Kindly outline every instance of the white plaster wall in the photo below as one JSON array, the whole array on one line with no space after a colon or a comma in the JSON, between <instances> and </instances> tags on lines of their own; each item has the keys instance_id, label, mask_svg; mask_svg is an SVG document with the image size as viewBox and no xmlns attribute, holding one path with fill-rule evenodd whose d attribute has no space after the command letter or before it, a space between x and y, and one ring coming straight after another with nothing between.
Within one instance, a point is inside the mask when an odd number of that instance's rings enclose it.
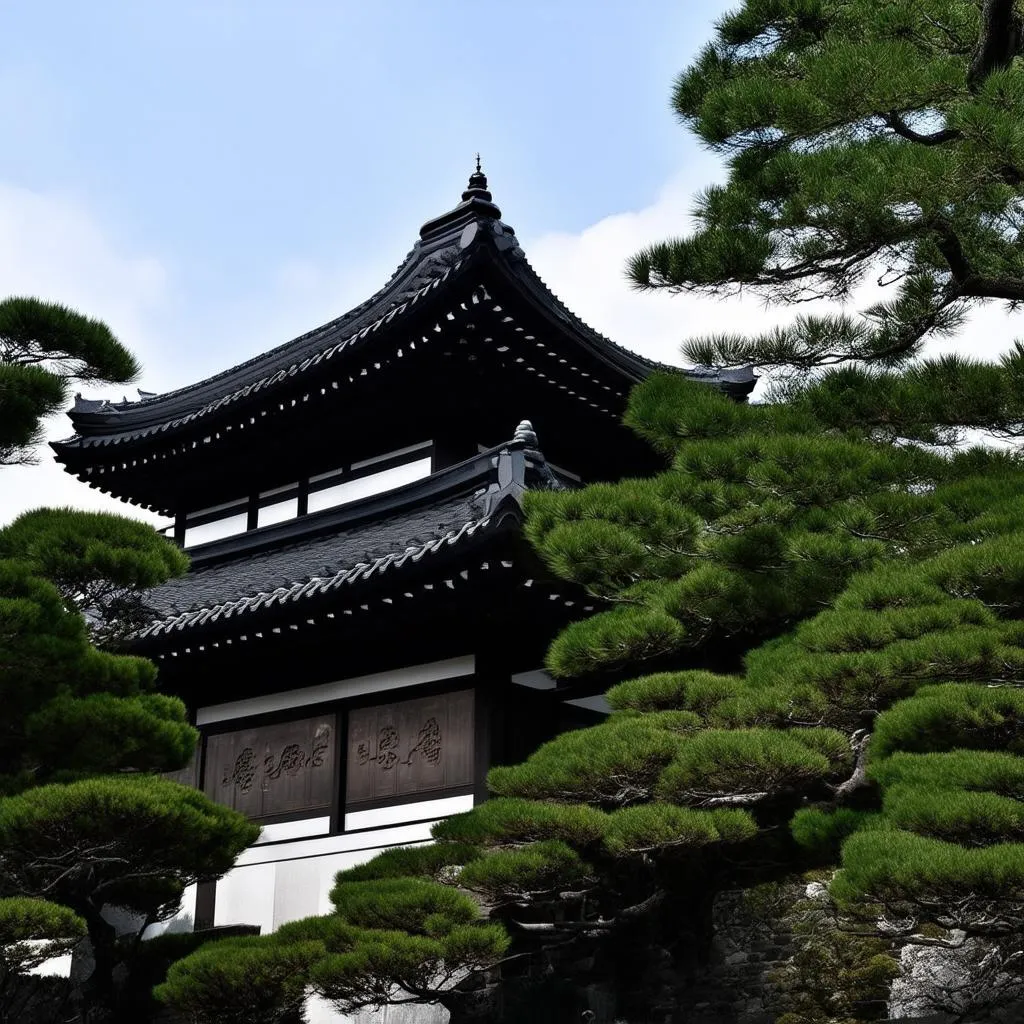
<instances>
[{"instance_id":1,"label":"white plaster wall","mask_svg":"<svg viewBox=\"0 0 1024 1024\"><path fill-rule=\"evenodd\" d=\"M325 815L320 817L268 824L263 826L259 837L254 845L325 835L330 832L330 817Z\"/></svg>"},{"instance_id":2,"label":"white plaster wall","mask_svg":"<svg viewBox=\"0 0 1024 1024\"><path fill-rule=\"evenodd\" d=\"M447 1024L450 1015L443 1007L419 1005L397 1006L387 1006L378 1011L367 1010L353 1016L347 1016L339 1013L328 1003L313 995L306 1001L307 1024Z\"/></svg>"},{"instance_id":3,"label":"white plaster wall","mask_svg":"<svg viewBox=\"0 0 1024 1024\"><path fill-rule=\"evenodd\" d=\"M183 895L180 909L175 916L166 921L151 925L146 930L143 937L149 939L170 932L189 932L193 930L195 915L196 896L197 888L194 884L186 888Z\"/></svg>"},{"instance_id":4,"label":"white plaster wall","mask_svg":"<svg viewBox=\"0 0 1024 1024\"><path fill-rule=\"evenodd\" d=\"M74 953L69 953L64 955L48 959L38 966L25 972L30 975L59 977L66 978L70 977ZM339 1016L334 1019L343 1019Z\"/></svg>"},{"instance_id":5,"label":"white plaster wall","mask_svg":"<svg viewBox=\"0 0 1024 1024\"><path fill-rule=\"evenodd\" d=\"M274 929L287 922L319 914L321 905L322 873L315 861L323 858L308 860L285 861L275 865L273 924Z\"/></svg>"},{"instance_id":6,"label":"white plaster wall","mask_svg":"<svg viewBox=\"0 0 1024 1024\"><path fill-rule=\"evenodd\" d=\"M238 924L260 925L262 935L271 932L274 926L276 864L264 863L235 868L217 883L214 917L215 926Z\"/></svg>"},{"instance_id":7,"label":"white plaster wall","mask_svg":"<svg viewBox=\"0 0 1024 1024\"><path fill-rule=\"evenodd\" d=\"M349 813L345 815L344 826L347 831L381 827L428 818L439 819L472 809L474 801L472 793L460 796L424 801Z\"/></svg>"},{"instance_id":8,"label":"white plaster wall","mask_svg":"<svg viewBox=\"0 0 1024 1024\"><path fill-rule=\"evenodd\" d=\"M473 805L472 794L455 797L415 802L346 815L346 827L364 829L333 836L309 836L307 832L322 829L323 818L284 823L299 839L279 842L260 842L242 853L234 869L218 882L215 906L215 925L258 924L265 935L287 922L312 915L332 912L329 896L336 873L362 864L386 849L429 842L431 825L441 818L470 809ZM191 906L194 914L194 892Z\"/></svg>"},{"instance_id":9,"label":"white plaster wall","mask_svg":"<svg viewBox=\"0 0 1024 1024\"><path fill-rule=\"evenodd\" d=\"M391 846L387 845L366 846L357 850L332 852L324 851L320 855L285 859L285 847L297 845L290 843L276 847L281 860L237 866L218 882L215 907L215 925L244 924L260 925L261 934L268 934L284 923L305 917L330 913L333 909L328 897L337 873L365 862ZM429 841L429 824L403 836L402 845L411 845Z\"/></svg>"}]
</instances>

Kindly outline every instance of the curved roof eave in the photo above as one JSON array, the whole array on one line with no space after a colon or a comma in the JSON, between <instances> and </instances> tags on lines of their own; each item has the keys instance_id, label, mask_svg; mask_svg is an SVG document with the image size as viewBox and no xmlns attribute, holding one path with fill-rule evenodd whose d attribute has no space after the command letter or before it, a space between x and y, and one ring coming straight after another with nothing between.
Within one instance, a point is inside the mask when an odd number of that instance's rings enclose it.
<instances>
[{"instance_id":1,"label":"curved roof eave","mask_svg":"<svg viewBox=\"0 0 1024 1024\"><path fill-rule=\"evenodd\" d=\"M500 221L501 211L492 203L483 174L474 175L460 205L425 225L416 244L383 288L363 303L334 320L277 347L204 380L162 395L147 396L137 403L77 399L70 416L77 434L51 444L58 454L141 440L154 435L175 433L229 405L302 374L337 355L350 352L381 329L397 321L440 285L464 274L485 252L506 278L541 314L564 325L589 354L625 378L624 383L632 384L656 371L683 373L744 398L757 383L751 367L723 371L704 367L688 370L647 359L615 343L588 325L559 300L528 262L511 228Z\"/></svg>"}]
</instances>

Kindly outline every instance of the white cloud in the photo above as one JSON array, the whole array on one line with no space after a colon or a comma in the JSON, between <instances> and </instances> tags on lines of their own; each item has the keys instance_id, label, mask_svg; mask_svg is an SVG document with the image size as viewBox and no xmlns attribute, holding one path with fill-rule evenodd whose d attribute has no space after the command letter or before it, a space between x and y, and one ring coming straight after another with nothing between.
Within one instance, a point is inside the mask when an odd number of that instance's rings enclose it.
<instances>
[{"instance_id":1,"label":"white cloud","mask_svg":"<svg viewBox=\"0 0 1024 1024\"><path fill-rule=\"evenodd\" d=\"M155 328L168 304L168 276L158 259L121 253L82 204L67 194L44 194L0 183L0 293L4 295L30 295L67 304L108 323L117 335L146 361L158 361L167 349ZM0 524L22 511L43 505L70 505L153 517L96 492L60 470L43 448L39 466L0 468ZM48 425L50 438L69 434L69 424L62 415ZM122 389L131 396L132 388Z\"/></svg>"},{"instance_id":2,"label":"white cloud","mask_svg":"<svg viewBox=\"0 0 1024 1024\"><path fill-rule=\"evenodd\" d=\"M281 260L262 287L240 282L233 295L212 307L201 308L181 292L163 259L127 252L81 202L66 194L44 194L0 183L0 294L30 294L67 303L106 321L147 366L142 387L160 392L200 379L332 319L375 292L395 268L391 256L326 266L298 256ZM794 316L794 308L765 308L762 300L753 296L723 300L685 295L634 292L624 279L625 258L648 243L688 231L692 196L717 173L710 160L702 160L668 183L656 200L642 210L611 215L577 233L552 233L522 238L531 263L560 298L588 323L612 339L648 357L679 364L682 339L715 331L758 331ZM153 520L147 513L96 492L60 470L44 448L40 466L0 468L0 524L29 507L64 504L110 510ZM1017 334L1024 335L1021 317L993 304L978 311L960 337L935 348L954 349L983 358L996 358ZM66 435L69 422L61 415L51 425L50 437ZM405 237L378 250L404 252ZM99 392L119 396L122 389L106 387Z\"/></svg>"},{"instance_id":3,"label":"white cloud","mask_svg":"<svg viewBox=\"0 0 1024 1024\"><path fill-rule=\"evenodd\" d=\"M338 316L376 291L395 268L385 262L378 266L361 255L357 264L324 266L298 258L282 260L265 285L243 282L214 307L190 300L161 258L129 253L79 199L66 194L43 193L0 183L0 296L26 294L66 304L105 321L145 366L138 387L163 392L202 379ZM61 470L46 447L41 448L37 466L0 468L0 525L32 507L65 505L109 511L162 523L155 515L100 493ZM81 390L89 397L135 398L135 386L102 385ZM63 413L47 424L49 440L69 435L71 426Z\"/></svg>"},{"instance_id":4,"label":"white cloud","mask_svg":"<svg viewBox=\"0 0 1024 1024\"><path fill-rule=\"evenodd\" d=\"M803 303L798 306L765 306L763 299L750 294L726 299L662 292L635 292L626 281L624 267L628 257L647 245L691 231L693 195L716 176L715 166L701 163L668 183L653 204L639 211L610 215L577 234L544 234L524 244L532 265L557 295L581 318L613 340L651 359L682 365L680 346L684 339L717 332L755 333L791 320L795 315L836 308L828 303ZM1016 336L1024 334L1024 319L1020 313L1010 315L1002 305L992 303L974 312L966 329L955 340L933 343L932 351L956 350L983 359L996 359ZM862 309L874 285L867 285L854 294L849 310Z\"/></svg>"},{"instance_id":5,"label":"white cloud","mask_svg":"<svg viewBox=\"0 0 1024 1024\"><path fill-rule=\"evenodd\" d=\"M155 351L155 339L145 329L167 297L168 277L161 263L153 257L126 255L117 251L109 238L81 204L68 195L38 193L0 183L0 289L6 294L27 294L72 305L111 324L119 336L137 346Z\"/></svg>"}]
</instances>

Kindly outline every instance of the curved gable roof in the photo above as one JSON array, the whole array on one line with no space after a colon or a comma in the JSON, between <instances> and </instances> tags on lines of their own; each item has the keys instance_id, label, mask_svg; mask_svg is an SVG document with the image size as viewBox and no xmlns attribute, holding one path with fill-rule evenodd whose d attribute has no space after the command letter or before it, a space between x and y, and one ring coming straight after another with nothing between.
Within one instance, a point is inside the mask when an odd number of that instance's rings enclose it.
<instances>
[{"instance_id":1,"label":"curved gable roof","mask_svg":"<svg viewBox=\"0 0 1024 1024\"><path fill-rule=\"evenodd\" d=\"M512 228L501 221L501 211L493 202L483 173L473 175L459 205L422 226L419 240L383 287L369 299L330 322L208 378L165 394L145 395L137 402L77 399L69 415L77 435L53 445L58 455L71 449L134 441L216 415L218 410L312 370L324 362L354 351L378 332L399 321L431 292L464 275L487 257L536 309L561 326L563 333L621 377L626 388L659 368L679 373L678 368L648 360L616 344L586 324L560 301L528 263ZM697 369L683 372L743 398L756 383L751 367L738 370Z\"/></svg>"}]
</instances>

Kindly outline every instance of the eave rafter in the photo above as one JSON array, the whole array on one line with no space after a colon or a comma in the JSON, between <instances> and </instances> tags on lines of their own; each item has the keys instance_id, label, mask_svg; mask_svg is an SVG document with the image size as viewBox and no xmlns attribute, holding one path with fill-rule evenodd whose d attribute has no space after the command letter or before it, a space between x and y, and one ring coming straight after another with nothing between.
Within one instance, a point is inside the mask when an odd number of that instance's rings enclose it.
<instances>
[{"instance_id":1,"label":"eave rafter","mask_svg":"<svg viewBox=\"0 0 1024 1024\"><path fill-rule=\"evenodd\" d=\"M314 407L324 403L346 404L346 393L406 361L427 361L441 345L459 359L491 359L501 371L518 373L613 422L618 422L625 399L625 384L616 372L585 352L577 355L566 349L536 313L521 314L510 299L500 302L490 293L499 291L492 282L454 281L450 287L417 310L397 308L383 320L322 354L236 394L182 420L126 438L83 440L78 446L58 445L58 459L74 469L78 478L105 492L120 496L119 477L140 473L154 465L170 468L167 464L226 443L261 426L284 434L290 429L287 420L303 417L320 418ZM150 505L156 512L170 511ZM363 344L372 337L373 346Z\"/></svg>"},{"instance_id":2,"label":"eave rafter","mask_svg":"<svg viewBox=\"0 0 1024 1024\"><path fill-rule=\"evenodd\" d=\"M424 225L418 242L387 284L370 299L336 320L215 376L166 395L147 396L139 403L78 402L72 416L77 436L53 444L57 460L80 479L102 491L165 514L176 513L162 480L181 471L183 458L200 467L208 453L226 454L238 448L239 438L271 428L282 435L320 405L334 401L333 414L359 400L360 387L418 359L434 360L423 369L435 379L444 372L433 355L439 347L460 344L459 353L476 360L487 353L501 372L515 371L558 397L563 409L583 408L600 418L620 419L630 387L656 369L674 369L645 359L607 340L568 309L532 269L478 171L457 207ZM752 372L695 371L687 372L742 399L754 385Z\"/></svg>"},{"instance_id":3,"label":"eave rafter","mask_svg":"<svg viewBox=\"0 0 1024 1024\"><path fill-rule=\"evenodd\" d=\"M569 618L595 612L593 600L563 583L534 577L522 558L512 552L500 552L446 567L415 582L396 574L388 586L375 588L371 594L359 586L329 602L326 591L307 593L302 599L284 598L264 602L258 609L229 617L204 615L179 624L167 623L163 631L140 637L134 649L162 663L232 648L250 647L295 635L308 636L321 629L334 634L349 625L363 635L369 620L401 613L422 615L423 603L445 596L456 599L471 588L498 586ZM467 606L464 597L459 607Z\"/></svg>"}]
</instances>

